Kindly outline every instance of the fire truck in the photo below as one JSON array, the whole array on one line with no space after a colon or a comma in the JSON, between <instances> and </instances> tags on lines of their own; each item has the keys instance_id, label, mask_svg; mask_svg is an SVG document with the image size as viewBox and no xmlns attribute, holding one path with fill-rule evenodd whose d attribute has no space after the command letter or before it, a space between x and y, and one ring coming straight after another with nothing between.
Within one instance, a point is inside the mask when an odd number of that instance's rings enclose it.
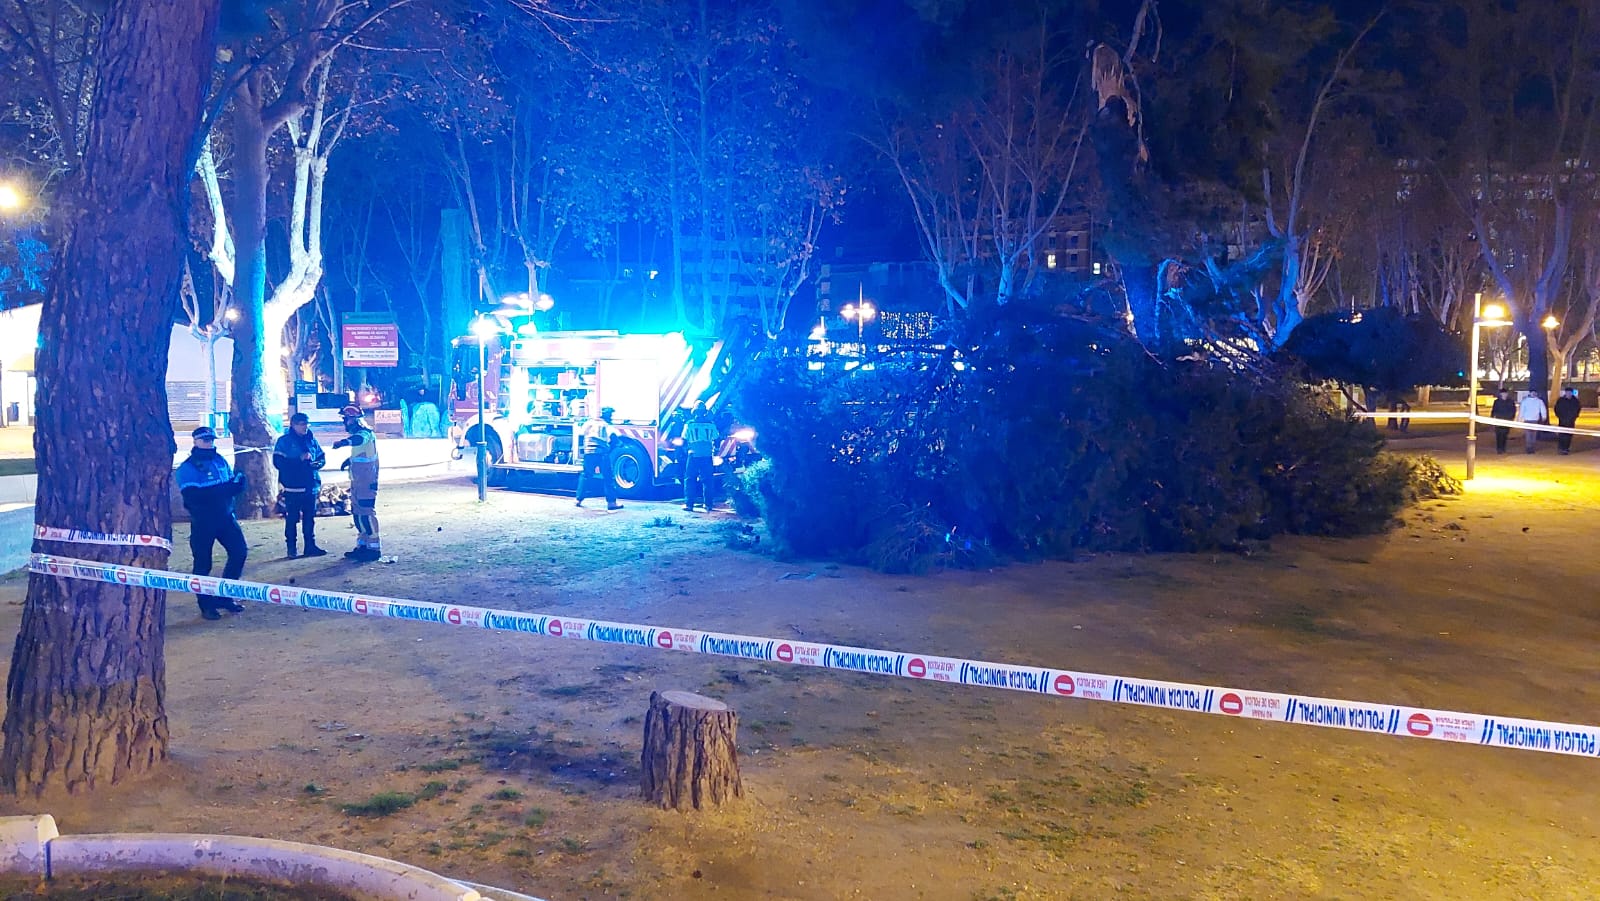
<instances>
[{"instance_id":1,"label":"fire truck","mask_svg":"<svg viewBox=\"0 0 1600 901\"><path fill-rule=\"evenodd\" d=\"M463 385L452 405L458 456L472 457L481 433L486 446L490 485L522 485L527 487L574 488L584 465L578 430L589 414L610 406L617 435L611 450L613 474L619 496L640 499L663 495L681 483L685 461L680 437L694 404L703 401L712 412L723 437L716 459L718 472L726 473L754 459L753 432L736 426L723 400L736 375L758 347L753 335L724 340L688 338L681 334L622 334L612 331L566 331L490 339L485 355L489 361L483 380L486 424L478 419L476 382Z\"/></svg>"}]
</instances>

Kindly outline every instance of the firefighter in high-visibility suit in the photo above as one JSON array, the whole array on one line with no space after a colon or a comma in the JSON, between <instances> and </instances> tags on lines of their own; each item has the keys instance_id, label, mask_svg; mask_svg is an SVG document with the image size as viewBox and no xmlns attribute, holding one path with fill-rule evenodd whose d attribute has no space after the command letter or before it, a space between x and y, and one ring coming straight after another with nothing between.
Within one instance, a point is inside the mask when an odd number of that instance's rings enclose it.
<instances>
[{"instance_id":1,"label":"firefighter in high-visibility suit","mask_svg":"<svg viewBox=\"0 0 1600 901\"><path fill-rule=\"evenodd\" d=\"M685 510L692 513L697 502L701 504L706 512L710 512L714 501L715 453L719 432L705 404L701 402L696 404L683 433L683 447L686 456L683 482L685 489Z\"/></svg>"},{"instance_id":2,"label":"firefighter in high-visibility suit","mask_svg":"<svg viewBox=\"0 0 1600 901\"><path fill-rule=\"evenodd\" d=\"M347 436L331 445L335 449L348 446L351 450L349 466L351 509L358 535L355 549L344 554L344 558L357 562L372 562L382 558L376 503L379 477L379 458L375 432L362 421L362 411L353 404L341 409Z\"/></svg>"},{"instance_id":3,"label":"firefighter in high-visibility suit","mask_svg":"<svg viewBox=\"0 0 1600 901\"><path fill-rule=\"evenodd\" d=\"M578 482L575 507L582 508L592 482L598 481L605 497L608 510L619 510L624 506L617 502L616 487L611 458L616 431L612 423L613 408L605 407L585 421L579 430L578 438L583 449L582 468Z\"/></svg>"}]
</instances>

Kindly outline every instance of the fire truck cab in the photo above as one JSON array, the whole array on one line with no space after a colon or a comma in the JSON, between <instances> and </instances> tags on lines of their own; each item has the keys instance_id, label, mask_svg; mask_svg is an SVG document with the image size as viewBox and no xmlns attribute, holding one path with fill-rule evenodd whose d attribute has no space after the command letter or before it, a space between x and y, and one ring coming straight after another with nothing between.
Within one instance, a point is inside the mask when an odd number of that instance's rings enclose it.
<instances>
[{"instance_id":1,"label":"fire truck cab","mask_svg":"<svg viewBox=\"0 0 1600 901\"><path fill-rule=\"evenodd\" d=\"M485 382L487 424L478 421L475 393L469 405L459 405L458 450L466 457L474 453L480 432L486 445L491 486L521 481L565 488L574 487L584 464L577 432L590 413L611 407L617 437L611 449L612 468L619 496L644 499L681 482L683 466L681 443L676 441L695 402L705 401L724 431L718 469L728 469L752 455L751 432L733 429L731 420L718 404L740 360L722 339L688 339L681 333L623 335L613 331L547 332L514 338L490 360Z\"/></svg>"}]
</instances>

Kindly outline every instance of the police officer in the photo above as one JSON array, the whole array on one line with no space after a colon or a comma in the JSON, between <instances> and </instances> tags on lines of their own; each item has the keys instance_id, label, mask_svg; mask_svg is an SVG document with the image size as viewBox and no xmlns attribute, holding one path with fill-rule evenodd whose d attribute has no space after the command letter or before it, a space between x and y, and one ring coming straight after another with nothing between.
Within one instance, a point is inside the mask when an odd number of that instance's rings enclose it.
<instances>
[{"instance_id":1,"label":"police officer","mask_svg":"<svg viewBox=\"0 0 1600 901\"><path fill-rule=\"evenodd\" d=\"M612 422L614 408L604 406L597 416L591 416L580 428L579 439L583 449L583 469L579 477L575 506L581 508L588 495L589 481L596 478L601 482L608 510L622 509L616 498L616 489L611 460L611 455L615 432Z\"/></svg>"},{"instance_id":2,"label":"police officer","mask_svg":"<svg viewBox=\"0 0 1600 901\"><path fill-rule=\"evenodd\" d=\"M298 411L291 418L291 428L279 438L274 447L273 464L278 471L285 502L285 535L288 558L297 556L296 523L300 524L304 539L306 557L323 557L328 552L316 545L314 524L321 485L320 471L325 464L325 454L309 426L308 415Z\"/></svg>"},{"instance_id":3,"label":"police officer","mask_svg":"<svg viewBox=\"0 0 1600 901\"><path fill-rule=\"evenodd\" d=\"M344 558L357 562L372 562L382 558L378 517L376 515L376 499L379 477L379 459L375 432L363 421L361 409L354 405L348 405L340 410L347 436L335 442L332 447L336 449L349 446L352 450L349 465L351 504L353 519L358 532L356 548L344 554Z\"/></svg>"},{"instance_id":4,"label":"police officer","mask_svg":"<svg viewBox=\"0 0 1600 901\"><path fill-rule=\"evenodd\" d=\"M247 544L234 513L234 498L245 490L244 474L235 474L215 448L216 433L210 428L202 426L191 433L194 443L190 456L177 468L176 477L184 505L191 515L190 545L194 559L194 574L208 576L212 570L214 545L220 542L227 555L223 578L236 580L242 575L248 552ZM220 620L220 611L242 612L245 607L232 600L209 595L196 595L203 619Z\"/></svg>"},{"instance_id":5,"label":"police officer","mask_svg":"<svg viewBox=\"0 0 1600 901\"><path fill-rule=\"evenodd\" d=\"M713 500L714 454L719 431L704 403L698 401L685 428L683 436L686 458L684 479L685 493L685 511L693 512L698 499L706 512L711 512Z\"/></svg>"}]
</instances>

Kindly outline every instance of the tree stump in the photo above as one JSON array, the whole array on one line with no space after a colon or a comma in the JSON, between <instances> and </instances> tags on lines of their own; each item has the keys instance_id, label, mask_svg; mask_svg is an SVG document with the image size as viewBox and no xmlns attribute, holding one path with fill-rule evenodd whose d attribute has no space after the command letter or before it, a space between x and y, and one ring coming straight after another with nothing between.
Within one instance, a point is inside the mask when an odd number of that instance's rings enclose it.
<instances>
[{"instance_id":1,"label":"tree stump","mask_svg":"<svg viewBox=\"0 0 1600 901\"><path fill-rule=\"evenodd\" d=\"M642 794L644 799L665 809L701 809L720 805L743 795L736 748L737 714L721 701L683 691L652 692L645 722L641 772Z\"/></svg>"}]
</instances>

